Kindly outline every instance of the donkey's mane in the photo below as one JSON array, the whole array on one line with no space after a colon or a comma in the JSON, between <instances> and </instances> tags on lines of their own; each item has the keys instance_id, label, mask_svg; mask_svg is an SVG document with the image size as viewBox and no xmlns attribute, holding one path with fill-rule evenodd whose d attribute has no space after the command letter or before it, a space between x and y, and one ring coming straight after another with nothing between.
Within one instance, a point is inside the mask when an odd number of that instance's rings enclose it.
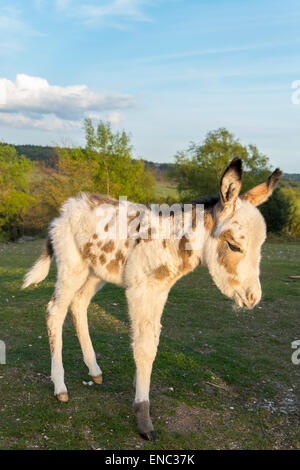
<instances>
[{"instance_id":1,"label":"donkey's mane","mask_svg":"<svg viewBox=\"0 0 300 470\"><path fill-rule=\"evenodd\" d=\"M204 209L209 209L213 207L219 202L220 198L220 197L216 195L214 196L208 197L201 199L197 200L193 200L192 203L194 205L198 204L202 204L204 205Z\"/></svg>"}]
</instances>

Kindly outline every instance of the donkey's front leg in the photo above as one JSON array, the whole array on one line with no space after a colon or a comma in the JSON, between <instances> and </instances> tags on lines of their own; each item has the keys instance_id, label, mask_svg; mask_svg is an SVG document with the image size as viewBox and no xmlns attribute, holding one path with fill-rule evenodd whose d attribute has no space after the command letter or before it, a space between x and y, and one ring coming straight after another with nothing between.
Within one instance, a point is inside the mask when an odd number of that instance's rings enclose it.
<instances>
[{"instance_id":1,"label":"donkey's front leg","mask_svg":"<svg viewBox=\"0 0 300 470\"><path fill-rule=\"evenodd\" d=\"M130 288L126 292L132 325L133 343L133 352L136 365L135 392L134 411L137 417L138 425L138 431L143 438L150 440L155 440L155 435L153 425L150 416L149 394L152 366L156 355L159 339L161 315L167 295L166 293L162 294L154 289L147 286L137 288Z\"/></svg>"}]
</instances>

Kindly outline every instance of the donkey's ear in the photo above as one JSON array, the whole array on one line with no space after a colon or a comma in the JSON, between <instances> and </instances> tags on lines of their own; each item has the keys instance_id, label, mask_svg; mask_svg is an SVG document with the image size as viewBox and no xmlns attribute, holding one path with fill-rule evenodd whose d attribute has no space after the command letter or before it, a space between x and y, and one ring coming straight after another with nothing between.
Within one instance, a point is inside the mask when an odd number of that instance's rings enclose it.
<instances>
[{"instance_id":1,"label":"donkey's ear","mask_svg":"<svg viewBox=\"0 0 300 470\"><path fill-rule=\"evenodd\" d=\"M266 182L259 185L248 191L241 196L241 199L245 200L251 203L256 206L258 206L266 201L272 194L279 180L282 175L282 171L277 168L270 176Z\"/></svg>"},{"instance_id":2,"label":"donkey's ear","mask_svg":"<svg viewBox=\"0 0 300 470\"><path fill-rule=\"evenodd\" d=\"M241 190L242 184L242 160L236 157L230 164L225 171L221 179L220 190L221 200L224 206L233 204L238 197Z\"/></svg>"}]
</instances>

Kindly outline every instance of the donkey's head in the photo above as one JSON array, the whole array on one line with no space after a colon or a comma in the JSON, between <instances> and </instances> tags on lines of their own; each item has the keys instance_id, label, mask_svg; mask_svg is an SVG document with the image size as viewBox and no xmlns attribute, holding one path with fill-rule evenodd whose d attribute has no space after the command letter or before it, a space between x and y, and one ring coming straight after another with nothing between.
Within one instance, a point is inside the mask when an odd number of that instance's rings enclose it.
<instances>
[{"instance_id":1,"label":"donkey's head","mask_svg":"<svg viewBox=\"0 0 300 470\"><path fill-rule=\"evenodd\" d=\"M256 207L266 201L271 195L282 173L277 168L266 182L259 185L240 196L242 185L242 160L234 159L224 173L220 183L220 198L207 215L206 223L209 233L206 244L205 251L206 262L214 281L223 294L234 299L239 307L253 308L261 299L261 287L259 277L259 270L261 255L261 248L266 238L266 225L263 217Z\"/></svg>"}]
</instances>

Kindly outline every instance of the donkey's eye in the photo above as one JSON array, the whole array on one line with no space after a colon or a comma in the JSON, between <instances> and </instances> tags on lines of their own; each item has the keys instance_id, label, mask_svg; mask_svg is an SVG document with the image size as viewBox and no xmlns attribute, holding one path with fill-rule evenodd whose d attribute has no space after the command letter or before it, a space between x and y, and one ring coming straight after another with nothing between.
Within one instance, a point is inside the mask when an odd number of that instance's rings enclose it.
<instances>
[{"instance_id":1,"label":"donkey's eye","mask_svg":"<svg viewBox=\"0 0 300 470\"><path fill-rule=\"evenodd\" d=\"M230 249L235 252L240 252L242 251L239 246L234 245L227 241L227 243Z\"/></svg>"}]
</instances>

